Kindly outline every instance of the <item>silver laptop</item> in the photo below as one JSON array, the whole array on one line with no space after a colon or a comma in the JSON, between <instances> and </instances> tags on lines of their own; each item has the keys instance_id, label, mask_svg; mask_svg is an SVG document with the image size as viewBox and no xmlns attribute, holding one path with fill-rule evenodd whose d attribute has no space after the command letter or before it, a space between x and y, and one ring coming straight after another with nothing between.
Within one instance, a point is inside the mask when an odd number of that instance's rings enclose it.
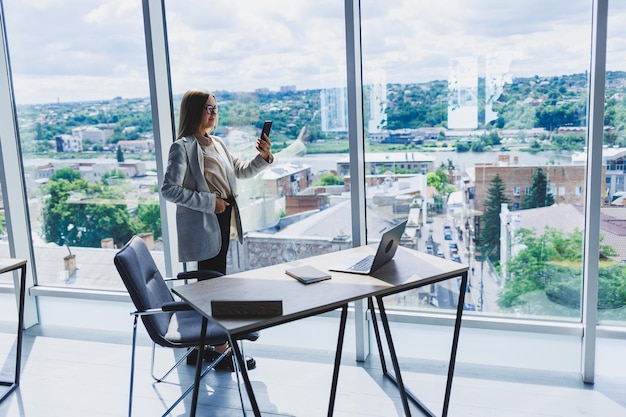
<instances>
[{"instance_id":1,"label":"silver laptop","mask_svg":"<svg viewBox=\"0 0 626 417\"><path fill-rule=\"evenodd\" d=\"M357 255L357 259L350 257L345 261L338 265L333 265L329 270L331 271L353 273L367 275L375 271L391 260L395 254L405 228L407 221L405 220L384 232L375 255Z\"/></svg>"}]
</instances>

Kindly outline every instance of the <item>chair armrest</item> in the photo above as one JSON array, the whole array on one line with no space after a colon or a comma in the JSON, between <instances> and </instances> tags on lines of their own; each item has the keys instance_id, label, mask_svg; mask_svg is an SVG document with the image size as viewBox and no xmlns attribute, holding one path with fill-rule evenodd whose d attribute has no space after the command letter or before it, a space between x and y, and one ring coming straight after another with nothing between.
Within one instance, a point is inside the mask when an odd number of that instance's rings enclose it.
<instances>
[{"instance_id":1,"label":"chair armrest","mask_svg":"<svg viewBox=\"0 0 626 417\"><path fill-rule=\"evenodd\" d=\"M176 279L196 279L200 281L218 277L225 275L220 272L212 270L197 270L195 271L189 271L181 272L177 275Z\"/></svg>"},{"instance_id":2,"label":"chair armrest","mask_svg":"<svg viewBox=\"0 0 626 417\"><path fill-rule=\"evenodd\" d=\"M165 303L162 307L162 311L170 312L171 311L189 311L194 309L188 304L182 301L175 301L173 302Z\"/></svg>"},{"instance_id":3,"label":"chair armrest","mask_svg":"<svg viewBox=\"0 0 626 417\"><path fill-rule=\"evenodd\" d=\"M160 308L154 308L146 310L136 311L130 313L131 315L138 316L152 315L178 311L190 311L194 309L186 303L182 301L175 301L173 302L166 303Z\"/></svg>"}]
</instances>

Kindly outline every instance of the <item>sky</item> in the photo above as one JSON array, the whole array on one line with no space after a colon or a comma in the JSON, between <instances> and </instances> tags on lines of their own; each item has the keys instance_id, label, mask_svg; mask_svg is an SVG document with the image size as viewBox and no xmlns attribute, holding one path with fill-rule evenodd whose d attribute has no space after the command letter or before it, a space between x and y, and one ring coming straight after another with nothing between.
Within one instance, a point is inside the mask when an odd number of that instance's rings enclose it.
<instances>
[{"instance_id":1,"label":"sky","mask_svg":"<svg viewBox=\"0 0 626 417\"><path fill-rule=\"evenodd\" d=\"M409 83L448 79L450 62L469 57L476 60L479 77L488 72L487 62L496 63L497 70L514 76L546 76L579 73L589 70L592 0L437 0L361 0L364 76L365 83ZM293 85L301 89L345 86L346 72L344 13L344 0L283 0L275 1L243 0L165 0L173 92L179 94L190 88L203 88L215 91L253 91L258 88L277 90L282 86ZM28 104L143 97L149 94L141 0L2 0L16 100L18 104ZM626 28L621 24L626 18L626 2L611 2L609 12L607 70L626 70Z\"/></svg>"}]
</instances>

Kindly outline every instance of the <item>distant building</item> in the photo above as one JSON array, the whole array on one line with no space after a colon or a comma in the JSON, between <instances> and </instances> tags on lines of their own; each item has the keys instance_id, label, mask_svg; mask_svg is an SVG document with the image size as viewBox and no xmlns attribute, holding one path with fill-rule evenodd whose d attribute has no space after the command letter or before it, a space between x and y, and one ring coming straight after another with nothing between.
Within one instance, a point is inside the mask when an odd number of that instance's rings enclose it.
<instances>
[{"instance_id":1,"label":"distant building","mask_svg":"<svg viewBox=\"0 0 626 417\"><path fill-rule=\"evenodd\" d=\"M311 173L311 167L307 165L283 164L282 165L272 166L264 170L259 176L264 182L264 188L267 196L278 198L285 196L297 194L300 190L304 190L310 185Z\"/></svg>"},{"instance_id":2,"label":"distant building","mask_svg":"<svg viewBox=\"0 0 626 417\"><path fill-rule=\"evenodd\" d=\"M36 167L32 173L32 177L34 181L30 186L36 186L46 182L54 173L60 169L66 168L70 168L78 172L89 182L95 182L101 180L104 173L118 170L123 171L127 178L143 177L147 175L147 170L145 162L141 161L121 163L111 160L111 163L80 162L50 163L45 165Z\"/></svg>"},{"instance_id":3,"label":"distant building","mask_svg":"<svg viewBox=\"0 0 626 417\"><path fill-rule=\"evenodd\" d=\"M605 168L605 176L603 194L605 204L619 205L623 205L623 199L626 192L626 169L625 165L626 157L626 148L611 148L607 147L603 149L602 157ZM587 159L587 152L580 152L572 155L572 163L585 166Z\"/></svg>"},{"instance_id":4,"label":"distant building","mask_svg":"<svg viewBox=\"0 0 626 417\"><path fill-rule=\"evenodd\" d=\"M89 140L93 142L102 143L106 143L113 135L113 129L107 129L109 128L102 129L97 127L91 126L83 126L72 129L72 136L80 138L84 140Z\"/></svg>"},{"instance_id":5,"label":"distant building","mask_svg":"<svg viewBox=\"0 0 626 417\"><path fill-rule=\"evenodd\" d=\"M409 143L422 144L423 142L423 138L417 136L416 131L412 129L400 129L396 130L389 131L389 136L386 143L395 144L411 144Z\"/></svg>"},{"instance_id":6,"label":"distant building","mask_svg":"<svg viewBox=\"0 0 626 417\"><path fill-rule=\"evenodd\" d=\"M321 109L321 115L322 131L327 132L345 132L348 130L347 117L347 93L346 88L332 88L328 89L323 89L320 91Z\"/></svg>"},{"instance_id":7,"label":"distant building","mask_svg":"<svg viewBox=\"0 0 626 417\"><path fill-rule=\"evenodd\" d=\"M145 162L136 161L138 162L128 162L118 163L118 169L122 171L128 178L143 177L147 175L147 170Z\"/></svg>"},{"instance_id":8,"label":"distant building","mask_svg":"<svg viewBox=\"0 0 626 417\"><path fill-rule=\"evenodd\" d=\"M387 113L386 115L388 97L387 96L386 77L384 71L380 71L375 74L379 81L368 87L369 95L369 112L369 120L367 121L368 131L371 133L380 132L385 129L387 122Z\"/></svg>"},{"instance_id":9,"label":"distant building","mask_svg":"<svg viewBox=\"0 0 626 417\"><path fill-rule=\"evenodd\" d=\"M36 183L44 183L56 172L54 165L50 163L45 164L47 165L37 166L33 172L34 174L34 179Z\"/></svg>"},{"instance_id":10,"label":"distant building","mask_svg":"<svg viewBox=\"0 0 626 417\"><path fill-rule=\"evenodd\" d=\"M563 126L558 128L557 132L560 134L584 134L588 131L586 126ZM615 128L611 126L604 126L603 129L605 133L615 132Z\"/></svg>"},{"instance_id":11,"label":"distant building","mask_svg":"<svg viewBox=\"0 0 626 417\"><path fill-rule=\"evenodd\" d=\"M379 143L387 143L389 140L389 131L383 130L381 131L376 131L374 132L370 131L368 135L369 139L370 142Z\"/></svg>"},{"instance_id":12,"label":"distant building","mask_svg":"<svg viewBox=\"0 0 626 417\"><path fill-rule=\"evenodd\" d=\"M488 190L495 176L499 175L505 186L505 195L511 202L510 208L513 212L521 209L524 197L531 192L532 180L534 173L540 167L547 176L550 192L553 196L556 204L571 204L580 205L584 204L585 171L586 167L581 165L561 166L548 165L539 167L535 166L476 164L474 168L474 198L473 207L479 211L484 211ZM603 169L602 176L604 181L607 169Z\"/></svg>"},{"instance_id":13,"label":"distant building","mask_svg":"<svg viewBox=\"0 0 626 417\"><path fill-rule=\"evenodd\" d=\"M435 158L419 152L392 152L388 153L367 153L365 156L366 175L377 175L390 170L393 174L397 170L404 170L409 173L416 174L424 174L434 171L434 164ZM349 156L341 157L337 162L337 175L345 177L350 175L350 163Z\"/></svg>"},{"instance_id":14,"label":"distant building","mask_svg":"<svg viewBox=\"0 0 626 417\"><path fill-rule=\"evenodd\" d=\"M55 139L56 149L57 152L82 152L82 140L80 137L67 135L58 135L53 139Z\"/></svg>"},{"instance_id":15,"label":"distant building","mask_svg":"<svg viewBox=\"0 0 626 417\"><path fill-rule=\"evenodd\" d=\"M116 144L121 147L122 151L126 152L137 153L149 153L154 151L154 140L150 139L146 140L121 140Z\"/></svg>"}]
</instances>

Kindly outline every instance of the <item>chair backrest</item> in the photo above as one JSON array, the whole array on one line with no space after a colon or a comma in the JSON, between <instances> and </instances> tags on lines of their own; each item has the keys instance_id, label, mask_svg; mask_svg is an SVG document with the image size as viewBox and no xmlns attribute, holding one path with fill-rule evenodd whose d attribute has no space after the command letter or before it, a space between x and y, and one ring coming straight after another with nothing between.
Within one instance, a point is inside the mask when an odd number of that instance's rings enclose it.
<instances>
[{"instance_id":1,"label":"chair backrest","mask_svg":"<svg viewBox=\"0 0 626 417\"><path fill-rule=\"evenodd\" d=\"M156 265L152 256L145 242L139 236L133 236L129 242L114 256L114 263L137 310L142 311L155 308L160 308L166 303L175 301L169 289ZM150 337L159 345L167 331L171 313L142 316L143 322Z\"/></svg>"}]
</instances>

